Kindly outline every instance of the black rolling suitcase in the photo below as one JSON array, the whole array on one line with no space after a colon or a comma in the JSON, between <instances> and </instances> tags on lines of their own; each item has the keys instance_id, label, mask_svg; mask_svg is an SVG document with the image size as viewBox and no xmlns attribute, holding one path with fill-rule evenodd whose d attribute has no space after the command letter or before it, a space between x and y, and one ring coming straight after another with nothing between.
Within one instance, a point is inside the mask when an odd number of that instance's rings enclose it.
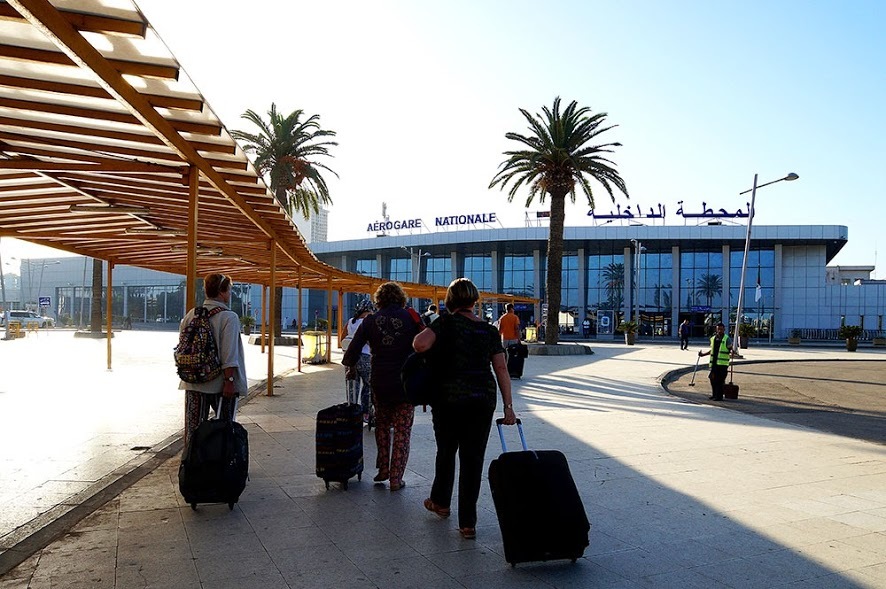
<instances>
[{"instance_id":1,"label":"black rolling suitcase","mask_svg":"<svg viewBox=\"0 0 886 589\"><path fill-rule=\"evenodd\" d=\"M502 418L496 421L504 453L490 463L488 478L501 531L506 561L513 566L520 562L570 559L574 562L581 557L589 543L590 526L581 499L564 455L558 451L527 451L520 419L517 425L524 451L507 452L502 427Z\"/></svg>"},{"instance_id":2,"label":"black rolling suitcase","mask_svg":"<svg viewBox=\"0 0 886 589\"><path fill-rule=\"evenodd\" d=\"M316 429L316 475L324 480L327 490L330 482L339 482L347 490L349 479L356 475L360 481L363 470L363 431L362 408L360 404L343 403L322 410L317 414Z\"/></svg>"},{"instance_id":3,"label":"black rolling suitcase","mask_svg":"<svg viewBox=\"0 0 886 589\"><path fill-rule=\"evenodd\" d=\"M190 438L179 469L179 489L185 501L195 510L198 503L227 503L231 511L245 487L248 476L249 451L248 446L248 433L242 425L233 420L213 419L203 421L196 429Z\"/></svg>"},{"instance_id":4,"label":"black rolling suitcase","mask_svg":"<svg viewBox=\"0 0 886 589\"><path fill-rule=\"evenodd\" d=\"M515 379L521 379L523 374L525 358L528 356L528 346L522 343L508 345L507 351L507 365L509 376Z\"/></svg>"}]
</instances>

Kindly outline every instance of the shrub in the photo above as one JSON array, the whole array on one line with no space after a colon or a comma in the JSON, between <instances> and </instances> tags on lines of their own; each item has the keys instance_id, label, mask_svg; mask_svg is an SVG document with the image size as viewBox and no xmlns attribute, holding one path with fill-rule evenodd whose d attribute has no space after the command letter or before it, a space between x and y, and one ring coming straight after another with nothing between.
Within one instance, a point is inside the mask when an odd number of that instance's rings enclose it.
<instances>
[{"instance_id":1,"label":"shrub","mask_svg":"<svg viewBox=\"0 0 886 589\"><path fill-rule=\"evenodd\" d=\"M861 326L855 325L842 325L839 330L839 334L838 334L841 339L856 339L862 334L862 330Z\"/></svg>"}]
</instances>

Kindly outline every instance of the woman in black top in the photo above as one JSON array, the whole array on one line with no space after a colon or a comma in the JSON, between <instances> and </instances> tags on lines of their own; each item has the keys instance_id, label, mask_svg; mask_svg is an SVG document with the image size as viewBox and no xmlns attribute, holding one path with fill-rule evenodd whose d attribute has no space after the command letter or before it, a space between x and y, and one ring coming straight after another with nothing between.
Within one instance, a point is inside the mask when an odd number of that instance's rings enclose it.
<instances>
[{"instance_id":1,"label":"woman in black top","mask_svg":"<svg viewBox=\"0 0 886 589\"><path fill-rule=\"evenodd\" d=\"M496 380L504 406L504 423L510 425L516 422L511 395L511 385L507 370L504 350L497 330L472 312L479 298L479 291L468 278L458 278L450 284L446 294L445 305L448 312L415 337L413 347L418 353L434 349L433 356L439 371L439 388L431 410L437 448L435 475L430 497L424 501L425 508L443 518L449 516L455 476L455 460L458 455L460 465L458 503L459 531L466 540L476 538L477 502L479 496L485 451L496 403Z\"/></svg>"}]
</instances>

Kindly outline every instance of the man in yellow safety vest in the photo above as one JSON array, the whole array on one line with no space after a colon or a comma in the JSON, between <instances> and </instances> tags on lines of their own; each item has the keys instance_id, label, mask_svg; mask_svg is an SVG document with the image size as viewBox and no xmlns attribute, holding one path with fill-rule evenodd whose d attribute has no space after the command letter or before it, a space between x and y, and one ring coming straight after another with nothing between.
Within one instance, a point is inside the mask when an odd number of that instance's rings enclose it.
<instances>
[{"instance_id":1,"label":"man in yellow safety vest","mask_svg":"<svg viewBox=\"0 0 886 589\"><path fill-rule=\"evenodd\" d=\"M709 378L711 382L712 394L709 398L716 401L723 401L723 388L728 372L730 357L733 351L732 347L732 343L729 337L725 332L725 325L721 322L716 325L716 333L711 337L710 342L711 345L708 351L698 351L699 358L710 354L711 358L709 363L710 369Z\"/></svg>"}]
</instances>

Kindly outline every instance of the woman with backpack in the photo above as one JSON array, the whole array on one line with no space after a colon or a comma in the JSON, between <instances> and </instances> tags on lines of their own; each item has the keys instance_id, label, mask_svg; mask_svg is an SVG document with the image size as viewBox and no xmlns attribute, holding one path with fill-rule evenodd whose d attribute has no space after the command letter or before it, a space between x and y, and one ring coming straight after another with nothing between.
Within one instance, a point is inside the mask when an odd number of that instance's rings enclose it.
<instances>
[{"instance_id":1,"label":"woman with backpack","mask_svg":"<svg viewBox=\"0 0 886 589\"><path fill-rule=\"evenodd\" d=\"M203 279L206 298L201 306L189 311L180 323L180 342L176 357L180 378L179 390L185 390L185 426L184 439L186 447L192 433L202 421L208 418L210 408L223 418L232 420L236 409L235 398L247 391L244 349L240 333L240 322L238 314L230 309L232 281L230 277L217 273L210 273ZM180 354L187 330L197 330L200 319L195 318L197 309L205 309L218 358L203 357L211 350L196 345L196 341L206 338L199 336L187 354ZM189 361L190 365L185 368L184 361Z\"/></svg>"}]
</instances>

